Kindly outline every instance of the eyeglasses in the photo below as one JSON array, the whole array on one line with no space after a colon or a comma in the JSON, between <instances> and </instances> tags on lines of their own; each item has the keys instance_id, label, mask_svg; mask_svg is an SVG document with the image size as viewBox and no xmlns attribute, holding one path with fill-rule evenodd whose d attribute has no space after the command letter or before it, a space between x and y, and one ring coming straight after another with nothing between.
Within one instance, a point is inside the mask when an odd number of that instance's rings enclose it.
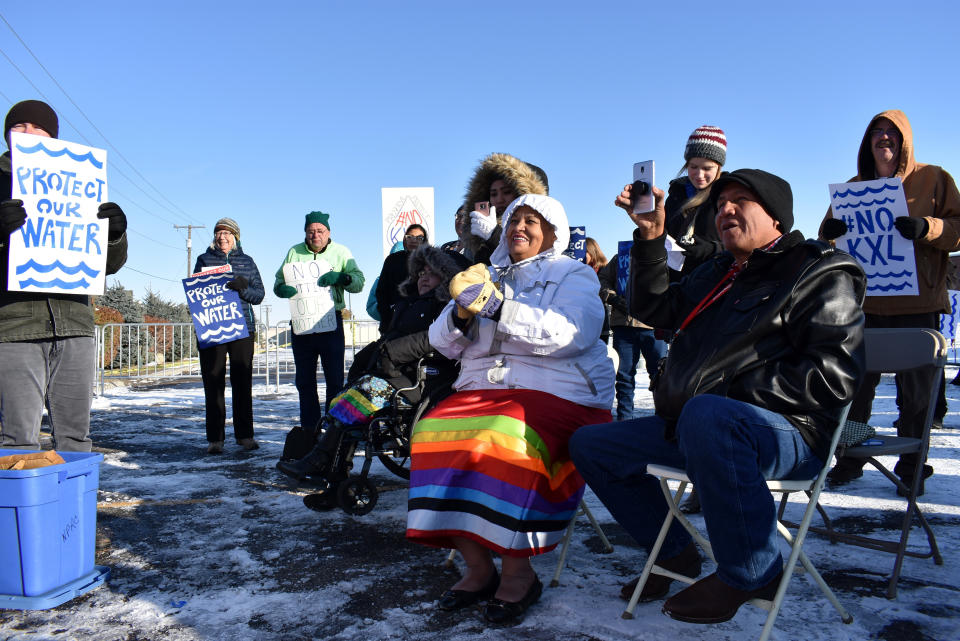
<instances>
[{"instance_id":1,"label":"eyeglasses","mask_svg":"<svg viewBox=\"0 0 960 641\"><path fill-rule=\"evenodd\" d=\"M899 130L894 127L889 128L874 128L870 130L871 137L879 137L885 134L889 137L898 137L901 135Z\"/></svg>"},{"instance_id":2,"label":"eyeglasses","mask_svg":"<svg viewBox=\"0 0 960 641\"><path fill-rule=\"evenodd\" d=\"M408 240L421 242L423 241L425 237L424 235L419 235L408 234L404 235L404 240Z\"/></svg>"},{"instance_id":3,"label":"eyeglasses","mask_svg":"<svg viewBox=\"0 0 960 641\"><path fill-rule=\"evenodd\" d=\"M232 235L232 232L225 230L219 230L215 232L215 237L220 238L218 237L223 237L228 235Z\"/></svg>"}]
</instances>

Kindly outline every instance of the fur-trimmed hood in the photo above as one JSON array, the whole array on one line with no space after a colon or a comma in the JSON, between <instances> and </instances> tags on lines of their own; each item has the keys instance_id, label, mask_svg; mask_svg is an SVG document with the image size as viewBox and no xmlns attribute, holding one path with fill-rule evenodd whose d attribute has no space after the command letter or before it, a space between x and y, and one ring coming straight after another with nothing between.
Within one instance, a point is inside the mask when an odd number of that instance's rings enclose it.
<instances>
[{"instance_id":1,"label":"fur-trimmed hood","mask_svg":"<svg viewBox=\"0 0 960 641\"><path fill-rule=\"evenodd\" d=\"M417 285L418 275L425 265L429 266L432 271L441 275L442 281L434 290L435 297L444 302L450 299L449 286L450 280L458 273L470 267L470 262L461 254L429 245L422 245L408 257L408 277L398 286L401 296L415 297L419 295Z\"/></svg>"},{"instance_id":2,"label":"fur-trimmed hood","mask_svg":"<svg viewBox=\"0 0 960 641\"><path fill-rule=\"evenodd\" d=\"M493 153L483 159L469 183L463 204L468 212L473 210L475 203L489 200L490 185L497 179L502 179L510 185L518 196L529 194L549 195L548 177L541 168L504 153ZM503 212L497 212L498 223Z\"/></svg>"}]
</instances>

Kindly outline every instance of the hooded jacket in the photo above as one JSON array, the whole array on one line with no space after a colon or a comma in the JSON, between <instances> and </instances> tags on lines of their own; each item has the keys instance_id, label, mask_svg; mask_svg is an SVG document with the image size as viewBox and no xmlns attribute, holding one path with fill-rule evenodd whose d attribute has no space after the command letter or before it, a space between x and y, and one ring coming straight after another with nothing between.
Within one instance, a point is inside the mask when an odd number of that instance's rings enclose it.
<instances>
[{"instance_id":1,"label":"hooded jacket","mask_svg":"<svg viewBox=\"0 0 960 641\"><path fill-rule=\"evenodd\" d=\"M919 294L915 296L867 296L863 306L866 313L885 316L930 313L951 313L946 284L948 272L949 252L960 249L960 193L951 175L941 167L915 162L911 128L906 116L900 110L888 110L874 116L866 128L858 153L857 162L858 174L848 182L872 180L877 178L871 146L870 132L879 118L887 118L898 128L902 136L899 164L895 176L901 177L910 217L924 218L928 224L928 232L924 237L914 241ZM832 207L827 212L824 220L832 217Z\"/></svg>"},{"instance_id":2,"label":"hooded jacket","mask_svg":"<svg viewBox=\"0 0 960 641\"><path fill-rule=\"evenodd\" d=\"M235 247L226 255L216 244L215 239L204 253L197 257L194 269L195 273L208 268L227 264L231 265L234 276L244 276L248 281L248 287L239 293L244 317L250 337L256 334L256 320L252 306L261 304L265 294L264 287L258 268L252 258L243 252L239 239L235 238Z\"/></svg>"},{"instance_id":3,"label":"hooded jacket","mask_svg":"<svg viewBox=\"0 0 960 641\"><path fill-rule=\"evenodd\" d=\"M51 294L31 292L7 291L8 238L0 238L0 342L14 342L83 336L92 338L95 334L93 307L89 295ZM127 236L125 232L119 239L107 243L106 275L115 274L124 264L127 257ZM0 201L10 199L12 190L12 165L9 151L0 155Z\"/></svg>"},{"instance_id":4,"label":"hooded jacket","mask_svg":"<svg viewBox=\"0 0 960 641\"><path fill-rule=\"evenodd\" d=\"M530 258L513 264L505 242L506 228L502 231L499 244L491 257L491 273L504 296L499 320L477 317L461 332L453 321L454 301L450 302L430 328L430 342L440 353L461 361L461 373L454 385L455 390L511 389L515 388L543 391L585 406L610 409L613 401L614 369L605 346L599 339L604 317L603 305L598 296L599 282L593 268L561 254L569 242L569 227L563 207L554 199L540 195L525 195L515 200L503 215L507 218L520 206L527 205L539 212L554 228L557 237L553 246Z\"/></svg>"},{"instance_id":5,"label":"hooded jacket","mask_svg":"<svg viewBox=\"0 0 960 641\"><path fill-rule=\"evenodd\" d=\"M706 308L675 336L653 384L656 414L668 422L667 438L673 439L673 430L686 402L696 395L710 393L749 403L780 414L799 430L808 446L823 460L843 406L851 401L866 367L862 341L864 320L860 305L865 291L865 274L853 257L818 241L806 240L796 230L786 235L770 251L755 250L726 293ZM636 231L631 256L631 306L633 315L656 327L676 329L727 273L734 257L726 251L701 266L680 281L670 284L663 237L647 240Z\"/></svg>"},{"instance_id":6,"label":"hooded jacket","mask_svg":"<svg viewBox=\"0 0 960 641\"><path fill-rule=\"evenodd\" d=\"M492 183L502 178L513 190L517 196L528 194L549 195L548 178L542 169L508 154L494 153L484 158L468 185L463 205L467 211L473 211L477 202L489 201L489 193ZM499 241L502 231L500 224L504 212L496 212L498 225L486 242L475 236L470 237L467 244L467 249L473 257L475 263L489 264L489 258Z\"/></svg>"}]
</instances>

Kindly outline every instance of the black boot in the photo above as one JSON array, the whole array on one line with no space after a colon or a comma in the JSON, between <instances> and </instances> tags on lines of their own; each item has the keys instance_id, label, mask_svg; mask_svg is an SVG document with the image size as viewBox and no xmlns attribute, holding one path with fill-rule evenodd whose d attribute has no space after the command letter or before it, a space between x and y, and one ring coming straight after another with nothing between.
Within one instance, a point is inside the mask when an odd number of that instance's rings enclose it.
<instances>
[{"instance_id":1,"label":"black boot","mask_svg":"<svg viewBox=\"0 0 960 641\"><path fill-rule=\"evenodd\" d=\"M276 464L277 469L285 474L298 480L302 480L307 476L315 476L320 475L324 472L329 459L329 455L322 442L318 442L310 452L303 458L295 461L281 460Z\"/></svg>"}]
</instances>

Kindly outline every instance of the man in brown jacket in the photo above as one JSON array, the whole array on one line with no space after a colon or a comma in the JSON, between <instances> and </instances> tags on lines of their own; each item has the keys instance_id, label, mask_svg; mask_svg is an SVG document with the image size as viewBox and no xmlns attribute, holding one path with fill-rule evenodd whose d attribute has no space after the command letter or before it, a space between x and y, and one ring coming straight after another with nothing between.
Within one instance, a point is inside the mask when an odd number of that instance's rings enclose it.
<instances>
[{"instance_id":1,"label":"man in brown jacket","mask_svg":"<svg viewBox=\"0 0 960 641\"><path fill-rule=\"evenodd\" d=\"M910 215L896 218L893 224L902 236L914 242L919 293L915 296L893 296L871 295L869 289L864 303L865 327L922 327L939 329L939 314L950 312L946 282L950 252L960 249L960 194L952 177L941 167L916 162L913 151L912 130L906 116L900 110L887 110L872 118L863 137L858 156L858 174L850 182L863 181L889 177L901 177ZM896 424L900 436L917 437L921 435L930 389L925 389L924 376L902 373L896 379L900 417ZM851 406L849 419L868 423L879 375L867 375ZM861 476L863 461L855 459L841 458L830 474L831 484L841 485ZM902 456L894 470L908 486L920 464L925 479L933 473L932 467L918 460L916 455ZM833 217L829 209L820 229L821 239L834 240L847 232L846 223Z\"/></svg>"}]
</instances>

